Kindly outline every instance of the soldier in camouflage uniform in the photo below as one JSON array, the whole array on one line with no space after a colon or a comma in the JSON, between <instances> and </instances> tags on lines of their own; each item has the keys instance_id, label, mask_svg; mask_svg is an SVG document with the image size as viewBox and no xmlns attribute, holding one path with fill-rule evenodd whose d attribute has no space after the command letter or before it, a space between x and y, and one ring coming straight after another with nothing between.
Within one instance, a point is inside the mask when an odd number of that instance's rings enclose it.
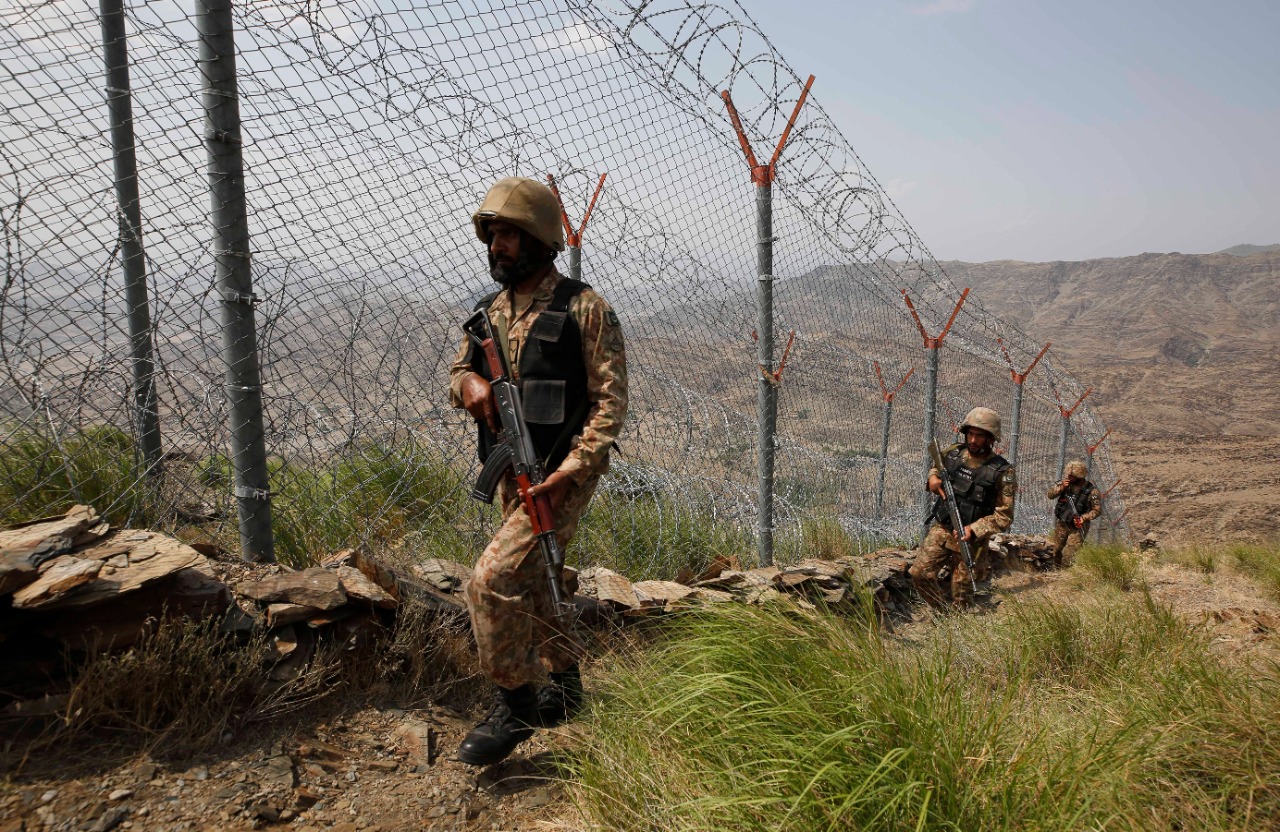
<instances>
[{"instance_id":1,"label":"soldier in camouflage uniform","mask_svg":"<svg viewBox=\"0 0 1280 832\"><path fill-rule=\"evenodd\" d=\"M559 203L550 188L534 180L510 177L493 185L473 219L477 237L487 245L491 275L503 288L480 301L476 308L486 308L512 373L520 385L526 423L548 476L533 492L551 499L559 543L566 546L609 464L609 452L622 427L628 403L624 345L618 318L607 302L586 284L560 275L554 266L555 253L565 248ZM465 591L482 670L498 687L496 702L486 718L469 733L458 750L460 761L485 766L503 759L538 726L554 725L580 709L583 693L578 663L583 647L571 634L557 629L542 556L513 478L509 474L499 487L504 522L476 564ZM450 396L453 406L466 409L477 420L482 460L493 445L500 429L485 364L466 338L451 368ZM549 684L535 688L549 674Z\"/></svg>"},{"instance_id":2,"label":"soldier in camouflage uniform","mask_svg":"<svg viewBox=\"0 0 1280 832\"><path fill-rule=\"evenodd\" d=\"M1101 495L1096 486L1087 479L1088 469L1084 462L1075 460L1066 465L1063 480L1047 490L1048 499L1055 500L1055 525L1050 537L1053 563L1056 567L1070 566L1088 534L1090 524L1101 512Z\"/></svg>"},{"instance_id":3,"label":"soldier in camouflage uniform","mask_svg":"<svg viewBox=\"0 0 1280 832\"><path fill-rule=\"evenodd\" d=\"M1008 530L1013 522L1017 486L1015 470L1007 460L994 452L994 444L1000 440L1001 427L999 415L991 409L978 407L970 411L961 427L965 442L950 446L943 454L944 472L931 466L926 489L940 497L933 514L933 523L909 572L917 592L933 608L943 608L947 604L938 581L949 574L952 603L961 610L973 602L968 570L943 499L945 493L941 477L948 475L955 491L965 529L965 539L972 544L976 573L986 575L988 553L987 540L992 534Z\"/></svg>"}]
</instances>

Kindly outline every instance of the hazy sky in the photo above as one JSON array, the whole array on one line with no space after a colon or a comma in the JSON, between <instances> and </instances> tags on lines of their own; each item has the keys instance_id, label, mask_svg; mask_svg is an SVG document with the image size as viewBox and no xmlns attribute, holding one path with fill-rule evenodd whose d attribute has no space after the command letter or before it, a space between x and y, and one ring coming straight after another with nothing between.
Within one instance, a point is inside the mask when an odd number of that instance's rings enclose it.
<instances>
[{"instance_id":1,"label":"hazy sky","mask_svg":"<svg viewBox=\"0 0 1280 832\"><path fill-rule=\"evenodd\" d=\"M817 75L814 91L855 149L938 259L1074 260L1154 251L1211 252L1239 243L1280 244L1280 0L750 0L741 2L798 73Z\"/></svg>"}]
</instances>

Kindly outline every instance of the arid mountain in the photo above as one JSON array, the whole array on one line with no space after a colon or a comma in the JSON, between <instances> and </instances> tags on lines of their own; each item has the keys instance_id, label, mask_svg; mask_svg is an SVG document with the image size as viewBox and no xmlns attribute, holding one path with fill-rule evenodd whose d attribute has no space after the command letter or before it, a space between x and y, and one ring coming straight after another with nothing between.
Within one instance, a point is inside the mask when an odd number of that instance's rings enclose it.
<instances>
[{"instance_id":1,"label":"arid mountain","mask_svg":"<svg viewBox=\"0 0 1280 832\"><path fill-rule=\"evenodd\" d=\"M943 267L958 285L971 287L986 307L1019 325L1034 338L1048 341L1079 377L1096 388L1092 400L1114 431L1115 449L1136 529L1189 540L1208 532L1230 537L1280 537L1280 484L1275 441L1280 425L1280 250L1243 256L1162 254L1072 262L1034 263L1003 261L975 264L948 261Z\"/></svg>"}]
</instances>

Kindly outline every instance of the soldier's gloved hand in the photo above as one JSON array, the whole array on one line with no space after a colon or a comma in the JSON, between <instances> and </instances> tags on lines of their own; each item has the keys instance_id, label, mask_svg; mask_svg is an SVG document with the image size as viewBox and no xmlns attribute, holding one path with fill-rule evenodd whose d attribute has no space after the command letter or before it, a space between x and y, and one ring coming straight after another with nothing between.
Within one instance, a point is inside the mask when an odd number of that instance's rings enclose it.
<instances>
[{"instance_id":1,"label":"soldier's gloved hand","mask_svg":"<svg viewBox=\"0 0 1280 832\"><path fill-rule=\"evenodd\" d=\"M540 484L530 488L529 493L534 499L545 495L550 501L553 512L558 511L566 496L569 488L573 482L569 474L561 471L556 471L551 474Z\"/></svg>"},{"instance_id":2,"label":"soldier's gloved hand","mask_svg":"<svg viewBox=\"0 0 1280 832\"><path fill-rule=\"evenodd\" d=\"M463 378L460 391L464 407L475 419L484 421L492 432L496 434L500 432L500 426L497 419L496 403L489 382L478 374L473 372Z\"/></svg>"},{"instance_id":3,"label":"soldier's gloved hand","mask_svg":"<svg viewBox=\"0 0 1280 832\"><path fill-rule=\"evenodd\" d=\"M1075 517L1072 522L1076 528L1082 528L1084 524L1083 518Z\"/></svg>"}]
</instances>

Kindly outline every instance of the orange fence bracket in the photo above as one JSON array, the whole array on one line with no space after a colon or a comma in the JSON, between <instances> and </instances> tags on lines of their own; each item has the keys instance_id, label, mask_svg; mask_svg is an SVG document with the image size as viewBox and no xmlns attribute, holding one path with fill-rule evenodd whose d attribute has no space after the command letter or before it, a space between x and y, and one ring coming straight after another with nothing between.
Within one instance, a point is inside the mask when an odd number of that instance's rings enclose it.
<instances>
[{"instance_id":1,"label":"orange fence bracket","mask_svg":"<svg viewBox=\"0 0 1280 832\"><path fill-rule=\"evenodd\" d=\"M935 337L928 335L906 289L900 290L908 309L922 336L926 349L937 349L941 347L943 340L953 324L970 291L971 290L965 287L946 324L940 333Z\"/></svg>"},{"instance_id":2,"label":"orange fence bracket","mask_svg":"<svg viewBox=\"0 0 1280 832\"><path fill-rule=\"evenodd\" d=\"M896 386L893 391L889 391L883 377L880 365L877 361L873 361L873 365L882 393L883 402L892 402L897 394L902 388L914 372L914 367L910 368Z\"/></svg>"},{"instance_id":3,"label":"orange fence bracket","mask_svg":"<svg viewBox=\"0 0 1280 832\"><path fill-rule=\"evenodd\" d=\"M1051 342L1047 342L1024 371L1019 373L1016 369L1010 354L1002 339L998 337L997 341L1001 349L1010 368L1011 377L1015 384L1019 385L1023 384L1030 373L1043 357L1051 345Z\"/></svg>"},{"instance_id":4,"label":"orange fence bracket","mask_svg":"<svg viewBox=\"0 0 1280 832\"><path fill-rule=\"evenodd\" d=\"M562 223L565 233L567 246L580 248L582 236L586 228L595 205L607 177L607 172L600 175L598 183L578 229L574 230L569 219L554 177L551 173L547 175L548 184L555 195L560 208Z\"/></svg>"},{"instance_id":5,"label":"orange fence bracket","mask_svg":"<svg viewBox=\"0 0 1280 832\"><path fill-rule=\"evenodd\" d=\"M745 157L751 169L752 182L759 187L771 186L775 177L776 164L816 77L810 75L779 140L772 156L768 163L760 164L757 160L728 90L722 91L720 95L726 106L732 124Z\"/></svg>"}]
</instances>

